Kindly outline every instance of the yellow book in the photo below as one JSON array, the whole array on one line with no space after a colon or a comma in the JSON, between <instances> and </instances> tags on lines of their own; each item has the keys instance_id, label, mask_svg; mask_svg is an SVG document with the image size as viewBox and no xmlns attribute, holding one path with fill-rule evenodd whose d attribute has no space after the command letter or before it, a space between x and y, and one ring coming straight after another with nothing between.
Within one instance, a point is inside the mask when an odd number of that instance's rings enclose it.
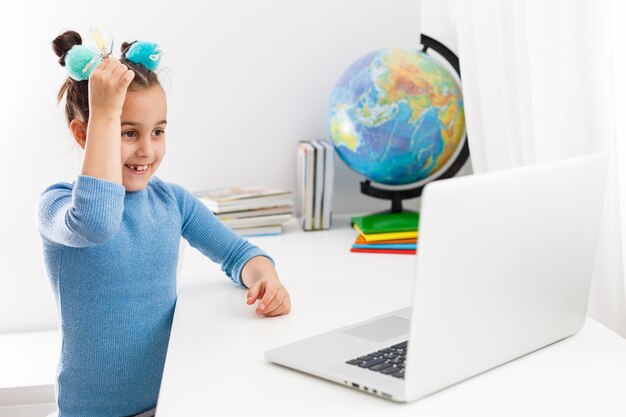
<instances>
[{"instance_id":1,"label":"yellow book","mask_svg":"<svg viewBox=\"0 0 626 417\"><path fill-rule=\"evenodd\" d=\"M387 233L366 234L361 231L357 225L353 225L354 229L358 231L363 237L367 242L376 242L390 240L403 239L418 238L418 231L391 232Z\"/></svg>"}]
</instances>

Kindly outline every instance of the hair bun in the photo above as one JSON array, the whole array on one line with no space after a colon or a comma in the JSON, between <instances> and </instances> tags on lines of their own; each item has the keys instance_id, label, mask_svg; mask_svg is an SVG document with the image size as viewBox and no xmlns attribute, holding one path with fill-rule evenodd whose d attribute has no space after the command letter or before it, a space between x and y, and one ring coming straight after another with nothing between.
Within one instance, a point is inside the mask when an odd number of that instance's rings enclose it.
<instances>
[{"instance_id":1,"label":"hair bun","mask_svg":"<svg viewBox=\"0 0 626 417\"><path fill-rule=\"evenodd\" d=\"M133 44L138 41L134 41L132 42L123 42L120 48L121 50L122 57L124 57L125 59L126 53Z\"/></svg>"},{"instance_id":2,"label":"hair bun","mask_svg":"<svg viewBox=\"0 0 626 417\"><path fill-rule=\"evenodd\" d=\"M61 66L65 66L65 60L66 56L69 51L73 46L82 44L82 39L79 33L70 30L63 33L55 38L52 42L52 47L55 54L59 57L59 61L58 61Z\"/></svg>"}]
</instances>

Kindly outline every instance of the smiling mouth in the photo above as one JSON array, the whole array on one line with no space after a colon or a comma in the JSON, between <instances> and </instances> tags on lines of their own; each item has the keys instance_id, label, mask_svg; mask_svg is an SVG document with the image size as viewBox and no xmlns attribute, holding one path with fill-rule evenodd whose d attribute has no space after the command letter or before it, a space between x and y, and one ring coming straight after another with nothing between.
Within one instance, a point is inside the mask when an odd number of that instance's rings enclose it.
<instances>
[{"instance_id":1,"label":"smiling mouth","mask_svg":"<svg viewBox=\"0 0 626 417\"><path fill-rule=\"evenodd\" d=\"M135 173L139 173L137 174L143 173L147 171L151 165L152 164L143 165L125 164L124 166L126 167Z\"/></svg>"}]
</instances>

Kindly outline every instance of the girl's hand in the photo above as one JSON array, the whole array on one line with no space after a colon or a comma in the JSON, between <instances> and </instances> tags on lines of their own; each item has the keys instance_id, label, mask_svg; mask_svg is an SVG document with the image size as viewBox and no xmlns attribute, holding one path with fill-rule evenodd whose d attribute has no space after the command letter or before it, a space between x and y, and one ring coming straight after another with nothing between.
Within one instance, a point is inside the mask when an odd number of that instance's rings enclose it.
<instances>
[{"instance_id":1,"label":"girl's hand","mask_svg":"<svg viewBox=\"0 0 626 417\"><path fill-rule=\"evenodd\" d=\"M94 70L89 78L89 103L90 115L94 115L108 117L121 117L122 109L125 100L127 89L134 77L135 73L117 59L109 57L101 62Z\"/></svg>"},{"instance_id":2,"label":"girl's hand","mask_svg":"<svg viewBox=\"0 0 626 417\"><path fill-rule=\"evenodd\" d=\"M254 283L248 291L247 298L247 304L250 305L260 299L259 303L256 310L257 314L269 317L278 316L290 313L291 304L290 297L287 291L275 275L271 275L264 276Z\"/></svg>"}]
</instances>

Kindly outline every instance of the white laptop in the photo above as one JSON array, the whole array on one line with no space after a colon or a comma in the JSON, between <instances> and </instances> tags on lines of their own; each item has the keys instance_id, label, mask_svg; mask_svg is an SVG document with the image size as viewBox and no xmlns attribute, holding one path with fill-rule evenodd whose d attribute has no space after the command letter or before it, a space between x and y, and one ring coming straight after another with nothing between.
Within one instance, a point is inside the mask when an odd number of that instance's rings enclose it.
<instances>
[{"instance_id":1,"label":"white laptop","mask_svg":"<svg viewBox=\"0 0 626 417\"><path fill-rule=\"evenodd\" d=\"M604 194L607 160L604 155L592 155L545 164L434 182L426 186L422 199L416 274L413 298L413 306L268 351L264 354L269 361L395 401L410 402L423 397L575 334L584 325Z\"/></svg>"}]
</instances>

